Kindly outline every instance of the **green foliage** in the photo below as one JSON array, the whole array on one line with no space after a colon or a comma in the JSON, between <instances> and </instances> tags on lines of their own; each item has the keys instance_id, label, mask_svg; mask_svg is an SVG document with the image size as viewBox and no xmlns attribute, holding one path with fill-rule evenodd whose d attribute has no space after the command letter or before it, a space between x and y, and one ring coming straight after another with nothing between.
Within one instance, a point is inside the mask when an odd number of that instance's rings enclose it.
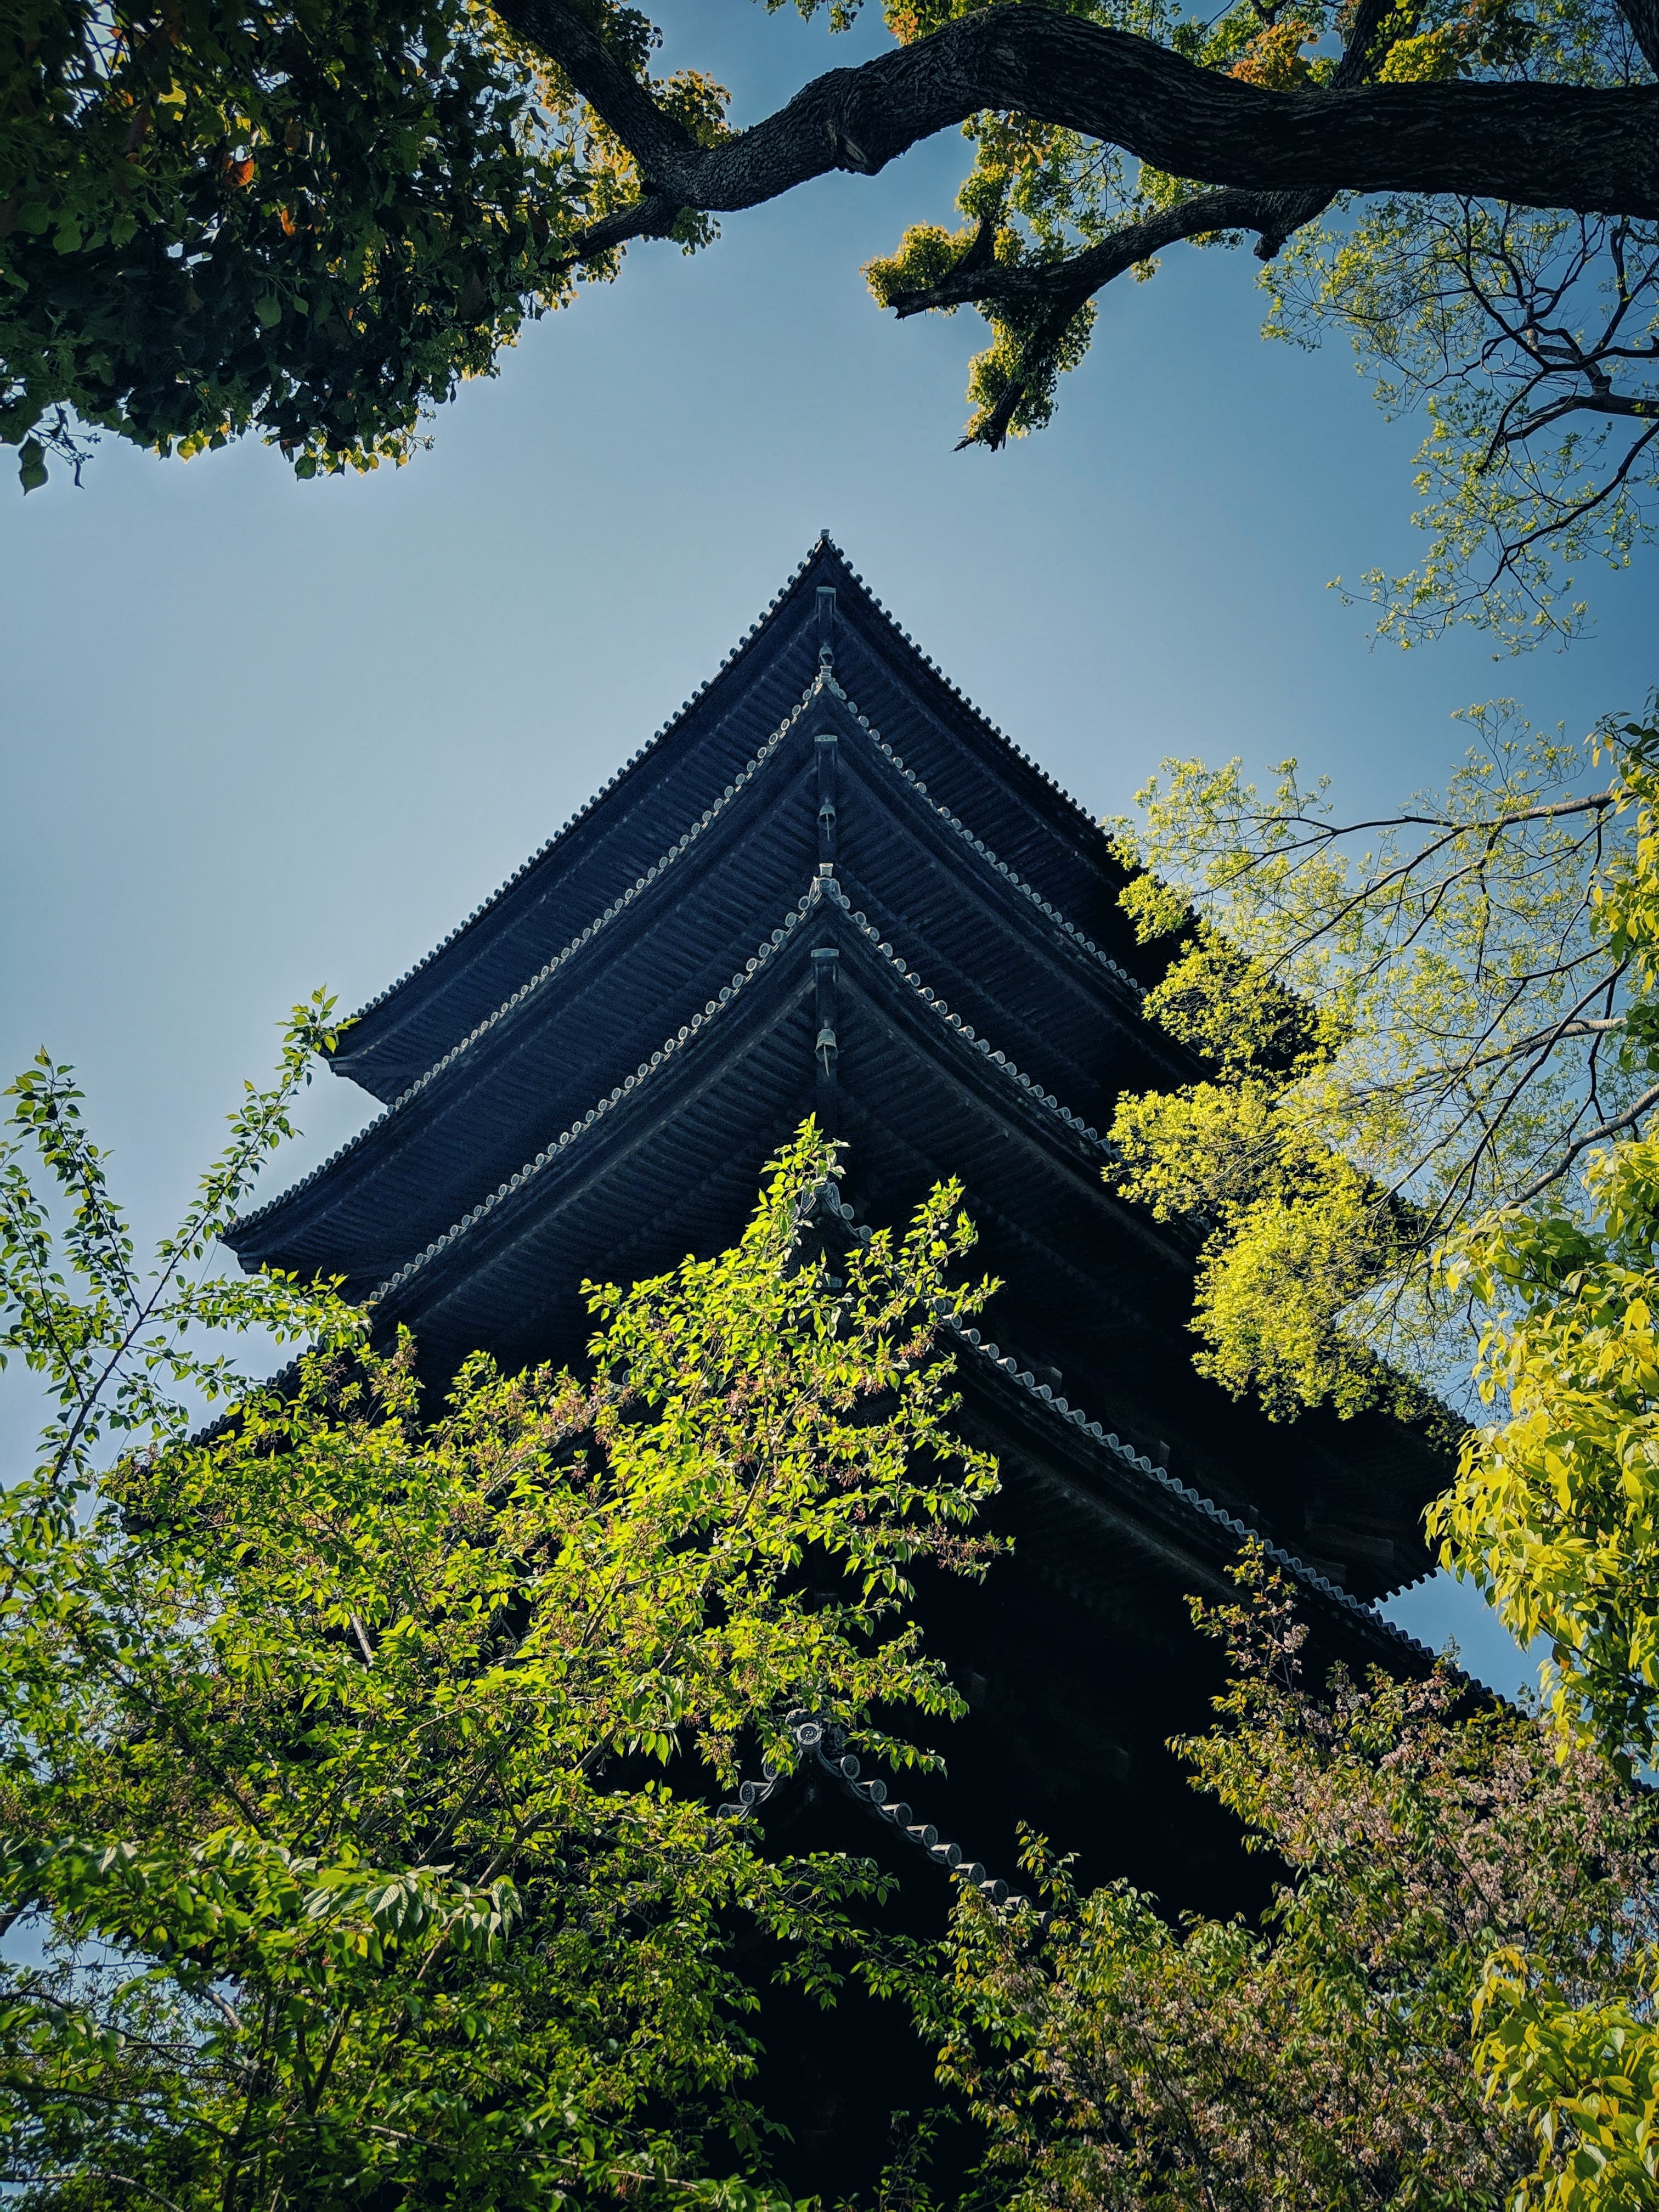
<instances>
[{"instance_id":1,"label":"green foliage","mask_svg":"<svg viewBox=\"0 0 1659 2212\"><path fill-rule=\"evenodd\" d=\"M1287 1418L1328 1397L1341 1413L1353 1412L1388 1391L1410 1413L1417 1401L1343 1326L1343 1317L1400 1249L1395 1225L1364 1178L1346 1159L1308 1130L1284 1093L1247 1078L1229 1086L1201 1083L1177 1092L1126 1097L1115 1109L1111 1135L1119 1158L1110 1177L1124 1195L1151 1206L1156 1218L1195 1217L1210 1225L1195 1283L1193 1328L1202 1340L1193 1364L1239 1396L1253 1392L1272 1418Z\"/></svg>"},{"instance_id":2,"label":"green foliage","mask_svg":"<svg viewBox=\"0 0 1659 2212\"><path fill-rule=\"evenodd\" d=\"M1449 787L1390 820L1341 827L1288 763L1266 799L1229 767L1173 763L1142 797L1146 829L1130 854L1158 866L1124 895L1145 935L1186 933L1148 1012L1215 1066L1214 1080L1122 1103L1115 1128L1123 1188L1206 1230L1196 1317L1206 1370L1282 1412L1328 1397L1342 1410L1390 1389L1382 1353L1431 1374L1479 1318L1478 1391L1499 1418L1464 1434L1457 1482L1429 1515L1444 1565L1476 1583L1522 1645L1548 1639L1544 1705L1563 1771L1625 1778L1659 1747L1659 1145L1644 1133L1659 1099L1659 807L1654 720L1603 725L1589 744L1607 780L1587 786L1569 749L1488 714L1480 748ZM1108 1925L1093 1899L1075 1921L1104 1952L1048 1954L1040 1969L1061 1997L1056 2078L1083 2046L1103 2085L1091 2106L1055 2097L1054 2169L1109 2174L1054 2202L1251 2203L1282 2201L1495 2203L1529 2212L1611 2212L1659 2203L1655 1931L1637 1929L1592 1972L1497 1916L1459 1964L1461 1996L1443 2069L1461 2098L1478 2078L1492 2110L1531 2135L1527 2168L1505 2157L1459 2196L1448 2179L1491 2120L1457 2119L1438 2164L1389 2169L1397 2197L1348 2179L1346 2143L1380 2126L1364 2109L1297 2103L1331 2079L1328 2050L1297 2045L1334 1985L1326 1971L1280 1997L1262 1967L1297 1959L1307 1887L1282 1911L1278 1948L1195 1929L1179 1944L1130 1900ZM1296 1798L1300 1722L1238 1768L1220 1753L1221 1795L1297 1869L1308 1864L1279 1808ZM1419 2112L1388 2045L1359 2043L1354 2079L1376 2066L1389 2111ZM1112 2160L1140 2181L1192 2164L1192 2188L1133 2200ZM1249 2130L1255 2111L1311 2115L1305 2143L1291 2124L1266 2142ZM1571 1822L1533 1839L1540 1867L1573 1846ZM1149 2020L1145 1992L1161 1970L1178 1993ZM1364 1926L1364 1894L1340 1891L1345 1925ZM1231 2157L1238 2170L1220 2186L1204 2165Z\"/></svg>"},{"instance_id":3,"label":"green foliage","mask_svg":"<svg viewBox=\"0 0 1659 2212\"><path fill-rule=\"evenodd\" d=\"M637 191L632 167L543 64L514 50L478 0L306 0L298 7L234 8L215 0L105 7L88 0L16 0L0 29L0 440L19 447L25 490L43 483L49 450L79 465L86 429L106 429L159 453L190 456L252 429L283 448L301 476L407 459L421 422L465 378L486 374L524 322L572 298L569 238L580 224ZM659 88L665 104L704 136L719 128L724 93L690 74ZM599 10L614 46L641 75L656 33L635 10ZM615 255L588 264L588 277L615 275Z\"/></svg>"},{"instance_id":4,"label":"green foliage","mask_svg":"<svg viewBox=\"0 0 1659 2212\"><path fill-rule=\"evenodd\" d=\"M1539 2167L1511 2201L1517 2212L1640 2212L1659 2201L1659 2041L1647 2006L1641 2019L1620 2002L1574 2006L1516 1952L1495 1956L1475 2001L1475 2026L1486 2031L1475 2054L1491 2098L1506 2112L1525 2113L1540 2142Z\"/></svg>"},{"instance_id":5,"label":"green foliage","mask_svg":"<svg viewBox=\"0 0 1659 2212\"><path fill-rule=\"evenodd\" d=\"M412 1348L335 1339L275 1385L244 1392L216 1432L190 1440L162 1358L151 1396L118 1401L128 1449L90 1482L111 1324L63 1325L100 1300L39 1291L58 1259L15 1164L12 1336L86 1417L0 1500L0 1911L44 1932L41 1961L7 1965L0 1987L0 2130L4 2172L33 2207L511 2206L608 2200L750 2206L767 2190L769 2124L750 2094L769 1970L830 2002L848 1972L891 1973L854 1907L884 1887L866 1860L766 1857L752 1820L714 1809L749 1758L792 1765L791 1711L820 1712L888 1762L916 1761L902 1717L962 1710L906 1614L915 1561L976 1575L994 1548L969 1528L995 1470L953 1439L945 1319L977 1311L988 1286L951 1282L973 1240L951 1186L829 1271L799 1246L801 1204L835 1166L811 1124L778 1158L739 1245L632 1289L589 1288L597 1327L586 1370L506 1374L475 1358L435 1408L418 1382ZM73 1263L84 1276L108 1265L101 1164L80 1144ZM56 1163L64 1084L55 1120L35 1079L20 1089L21 1134Z\"/></svg>"},{"instance_id":6,"label":"green foliage","mask_svg":"<svg viewBox=\"0 0 1659 2212\"><path fill-rule=\"evenodd\" d=\"M1654 534L1659 475L1659 226L1471 202L1388 198L1359 204L1338 225L1303 231L1263 278L1273 297L1267 333L1313 343L1328 329L1348 336L1390 417L1426 410L1430 428L1417 457L1416 488L1426 502L1414 520L1431 535L1430 553L1419 569L1395 578L1373 568L1363 579L1382 634L1407 647L1472 615L1512 647L1573 635L1586 621L1587 602L1569 596L1586 561L1620 569ZM1588 59L1575 70L1569 44L1561 72L1568 81L1596 81Z\"/></svg>"},{"instance_id":7,"label":"green foliage","mask_svg":"<svg viewBox=\"0 0 1659 2212\"><path fill-rule=\"evenodd\" d=\"M1488 1213L1556 1188L1588 1146L1639 1124L1658 1100L1652 996L1659 919L1654 723L1605 724L1589 741L1590 780L1583 750L1527 728L1502 706L1473 713L1481 739L1442 794L1425 794L1391 820L1339 823L1324 785L1305 786L1290 761L1266 793L1228 766L1171 762L1139 795L1140 820L1112 825L1125 858L1144 868L1122 896L1144 939L1174 939L1171 963L1146 1012L1212 1066L1212 1076L1175 1091L1122 1098L1114 1124L1119 1188L1204 1231L1195 1320L1203 1369L1281 1414L1329 1399L1344 1412L1382 1397L1409 1411L1468 1342L1466 1291L1436 1271L1443 1242Z\"/></svg>"},{"instance_id":8,"label":"green foliage","mask_svg":"<svg viewBox=\"0 0 1659 2212\"><path fill-rule=\"evenodd\" d=\"M216 1238L235 1215L270 1151L295 1132L292 1112L317 1054L333 1044L332 1000L319 994L294 1011L285 1029L276 1079L264 1091L247 1085L225 1150L202 1178L196 1199L176 1231L160 1244L150 1268L139 1267L126 1218L109 1191L102 1154L87 1133L71 1071L43 1054L4 1093L11 1106L0 1147L0 1368L17 1358L37 1374L58 1413L43 1435L39 1481L73 1488L93 1479L106 1436L139 1437L146 1445L181 1440L198 1408L234 1395L247 1382L225 1342L240 1339L280 1345L316 1338L346 1342L361 1334L362 1317L320 1285L273 1273L252 1279L204 1270ZM46 1173L44 1186L33 1180L26 1163L32 1153Z\"/></svg>"},{"instance_id":9,"label":"green foliage","mask_svg":"<svg viewBox=\"0 0 1659 2212\"><path fill-rule=\"evenodd\" d=\"M463 379L489 374L523 325L617 273L623 249L600 224L647 197L638 161L546 57L511 35L480 0L317 0L240 11L216 0L12 0L0 33L0 441L16 447L23 489L40 487L55 455L76 470L100 430L185 458L252 431L279 447L302 476L402 461L423 441L422 423ZM1593 558L1623 564L1651 530L1659 407L1653 372L1659 237L1651 223L1413 198L1355 203L1321 230L1311 203L1277 195L1258 229L1196 229L1188 243L1280 251L1279 219L1296 240L1269 283L1268 332L1311 344L1333 326L1352 337L1388 410L1429 408L1419 478L1431 551L1415 574L1366 577L1385 631L1406 642L1468 615L1520 643L1582 619L1569 569ZM1114 264L1151 277L1168 234L1137 240L1138 228L1199 196L1202 188L1076 131L1000 111L970 117L960 231L924 223L866 270L878 301L897 307L968 265L1034 271L1054 283L983 302L991 342L970 363L968 439L998 443L1050 420L1060 377L1088 352L1102 271L1068 276L1079 254L1117 240L1139 246ZM1645 70L1614 0L1410 0L1376 22L1346 73L1407 85L1462 77L1605 87L1641 82ZM1290 97L1331 85L1359 15L1352 0L1231 0L1218 16L1188 16L1171 0L1064 0L1069 13L1159 44L1201 68ZM609 53L701 145L726 138L727 94L702 70L650 76L658 28L625 0L595 0L582 14ZM887 29L908 44L975 11L986 0L884 0ZM650 221L690 252L718 234L707 212L653 208ZM795 0L799 12L848 28L860 0Z\"/></svg>"},{"instance_id":10,"label":"green foliage","mask_svg":"<svg viewBox=\"0 0 1659 2212\"><path fill-rule=\"evenodd\" d=\"M1173 1926L1151 1899L1120 1884L1084 1896L1039 1844L1028 1853L1047 1911L957 1904L949 1987L921 2007L942 2045L941 2073L963 2090L990 2136L987 2195L1012 2207L1223 2212L1304 2204L1328 2212L1492 2212L1536 2174L1559 2184L1575 2148L1565 2131L1539 2155L1525 2106L1484 2096L1476 2043L1498 2033L1493 1954L1522 1948L1557 1993L1635 2022L1650 2018L1644 1958L1659 1905L1653 1810L1582 1749L1559 1762L1547 1731L1513 1711L1468 1711L1459 1680L1443 1666L1424 1682L1333 1678L1323 1698L1302 1687L1286 1590L1247 1561L1248 1603L1204 1619L1230 1640L1232 1678L1212 1733L1184 1746L1200 1788L1231 1809L1285 1872L1263 1927L1189 1917ZM1586 2199L1546 2197L1552 2212ZM1653 2201L1603 2195L1600 2206Z\"/></svg>"},{"instance_id":11,"label":"green foliage","mask_svg":"<svg viewBox=\"0 0 1659 2212\"><path fill-rule=\"evenodd\" d=\"M1592 1158L1584 1179L1593 1211L1588 1221L1562 1210L1505 1212L1473 1227L1450 1265L1452 1281L1486 1309L1480 1379L1484 1397L1501 1400L1506 1418L1468 1436L1455 1487L1435 1508L1432 1523L1449 1561L1477 1582L1520 1639L1549 1638L1552 1710L1566 1734L1588 1737L1613 1757L1650 1756L1659 1735L1659 1329L1656 1325L1656 1267L1659 1261L1659 1147L1649 1139L1624 1142Z\"/></svg>"},{"instance_id":12,"label":"green foliage","mask_svg":"<svg viewBox=\"0 0 1659 2212\"><path fill-rule=\"evenodd\" d=\"M1431 549L1420 570L1393 579L1374 569L1364 580L1382 633L1407 645L1467 617L1492 628L1512 647L1579 628L1587 611L1567 571L1592 558L1621 568L1651 535L1659 464L1659 386L1652 372L1659 327L1659 231L1651 224L1450 199L1351 197L1338 203L1338 220L1302 228L1261 276L1272 301L1264 333L1311 346L1332 331L1349 338L1389 416L1426 409L1431 421L1416 475ZM964 125L975 162L957 196L970 228L953 235L932 224L907 231L896 254L870 263L865 274L881 306L938 283L973 251L1006 264L1059 264L1200 190L1085 136L1018 115L984 114ZM1382 83L1432 82L1454 78L1619 86L1645 74L1624 20L1608 0L1425 0L1385 15L1375 34L1367 74ZM1348 0L1236 0L1217 16L1188 18L1168 0L1069 0L1067 12L1157 41L1200 66L1285 94L1328 85L1355 13ZM994 342L970 366L969 439L980 435L1015 381L1026 384L1006 427L1017 434L1050 419L1058 377L1086 353L1094 317L1080 301L1070 319L986 307ZM905 42L974 11L981 0L886 0L887 24ZM1243 233L1200 232L1193 245L1240 246Z\"/></svg>"}]
</instances>

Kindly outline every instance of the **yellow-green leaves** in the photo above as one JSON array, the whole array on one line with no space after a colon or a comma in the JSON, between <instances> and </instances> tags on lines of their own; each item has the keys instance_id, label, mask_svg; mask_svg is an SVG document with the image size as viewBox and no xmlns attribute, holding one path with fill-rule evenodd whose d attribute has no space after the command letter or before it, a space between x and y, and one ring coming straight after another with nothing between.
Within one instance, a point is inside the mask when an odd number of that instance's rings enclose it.
<instances>
[{"instance_id":1,"label":"yellow-green leaves","mask_svg":"<svg viewBox=\"0 0 1659 2212\"><path fill-rule=\"evenodd\" d=\"M233 1352L236 1338L252 1338L264 1364L270 1343L353 1340L362 1330L362 1316L339 1302L328 1284L302 1285L282 1274L206 1273L200 1268L273 1150L295 1130L292 1113L318 1054L333 1042L332 1000L320 992L293 1011L285 1027L278 1067L267 1088L247 1085L225 1150L203 1176L194 1204L146 1266L139 1264L125 1214L108 1188L102 1154L86 1133L73 1073L43 1053L4 1091L9 1109L0 1140L0 1366L15 1355L41 1376L59 1416L43 1434L40 1479L76 1495L97 1473L99 1442L112 1432L138 1435L155 1443L183 1436L203 1407L246 1386ZM33 1153L46 1178L41 1188L27 1165Z\"/></svg>"},{"instance_id":2,"label":"yellow-green leaves","mask_svg":"<svg viewBox=\"0 0 1659 2212\"><path fill-rule=\"evenodd\" d=\"M1261 280L1273 299L1266 333L1311 344L1330 329L1349 337L1386 415L1426 415L1413 480L1429 551L1417 568L1397 575L1373 568L1362 580L1382 635L1407 647L1470 618L1513 649L1577 634L1589 611L1580 592L1584 567L1621 568L1653 535L1659 474L1659 386L1653 368L1659 322L1659 229L1653 223L1520 209L1486 202L1390 197L1360 204L1349 221L1299 232ZM1383 66L1385 82L1417 82L1495 68L1504 76L1544 73L1568 82L1606 82L1614 58L1600 51L1591 12L1570 4L1547 7L1515 25L1502 9L1468 9L1399 42Z\"/></svg>"},{"instance_id":3,"label":"yellow-green leaves","mask_svg":"<svg viewBox=\"0 0 1659 2212\"><path fill-rule=\"evenodd\" d=\"M1300 1102L1282 1086L1247 1077L1231 1085L1201 1084L1176 1092L1125 1097L1116 1107L1111 1133L1120 1162L1108 1176L1124 1196L1150 1206L1158 1218L1192 1217L1209 1229L1195 1286L1194 1328L1204 1342L1193 1364L1237 1395L1254 1395L1273 1418L1291 1418L1304 1407L1328 1398L1344 1413L1373 1401L1387 1383L1376 1359L1342 1325L1356 1298L1383 1279L1396 1260L1396 1241L1387 1210L1360 1174L1303 1121Z\"/></svg>"},{"instance_id":4,"label":"yellow-green leaves","mask_svg":"<svg viewBox=\"0 0 1659 2212\"><path fill-rule=\"evenodd\" d=\"M820 1712L889 1762L915 1761L906 1719L962 1709L907 1612L915 1564L977 1574L994 1550L970 1525L997 1479L992 1462L953 1441L950 1318L977 1312L987 1287L962 1277L973 1236L951 1187L932 1193L909 1224L825 1261L800 1224L836 1155L810 1126L778 1158L740 1243L636 1287L592 1292L597 1330L581 1372L468 1363L434 1407L406 1340L384 1352L345 1338L237 1403L217 1436L191 1443L170 1401L121 1401L133 1449L77 1499L56 1431L41 1474L0 1492L0 1916L33 1917L45 1960L0 1969L0 2162L14 2179L120 2184L176 2205L343 2212L368 2202L465 2204L471 2212L629 2200L665 2208L702 2196L759 2211L769 2126L750 2091L771 1967L828 1996L850 1971L882 1979L884 1953L850 1908L884 1884L865 1859L766 1856L756 1823L717 1810L742 1767L794 1762L790 1711ZM17 1109L88 1201L63 1257L40 1210L5 1255L21 1277L10 1341L97 1406L102 1352L133 1256L106 1195L59 1071L25 1080ZM236 1152L208 1181L225 1203L244 1170ZM79 1277L43 1304L28 1280ZM263 1127L282 1099L248 1109Z\"/></svg>"},{"instance_id":5,"label":"yellow-green leaves","mask_svg":"<svg viewBox=\"0 0 1659 2212\"><path fill-rule=\"evenodd\" d=\"M1484 1214L1551 1189L1589 1145L1635 1124L1659 1100L1651 991L1659 935L1659 854L1648 723L1605 725L1583 751L1527 726L1504 704L1471 712L1481 738L1443 793L1423 794L1395 817L1345 825L1334 817L1328 792L1284 763L1265 790L1244 780L1238 766L1171 761L1139 794L1140 820L1111 825L1133 874L1121 898L1143 940L1175 939L1146 1012L1212 1071L1208 1080L1120 1102L1112 1133L1121 1158L1112 1177L1127 1195L1191 1220L1206 1236L1194 1320L1204 1370L1285 1413L1327 1398L1346 1411L1382 1394L1413 1409L1422 1401L1383 1362L1421 1384L1468 1360L1463 1294L1434 1268L1442 1245Z\"/></svg>"},{"instance_id":6,"label":"yellow-green leaves","mask_svg":"<svg viewBox=\"0 0 1659 2212\"><path fill-rule=\"evenodd\" d=\"M1483 1396L1503 1405L1505 1417L1467 1437L1456 1486L1435 1508L1432 1522L1447 1562L1475 1580L1523 1644L1541 1635L1550 1641L1548 1701L1565 1737L1591 1739L1612 1757L1649 1756L1659 1737L1659 1144L1647 1139L1621 1143L1593 1160L1585 1180L1595 1213L1589 1223L1564 1212L1501 1215L1470 1232L1452 1263L1452 1278L1486 1309L1480 1376Z\"/></svg>"},{"instance_id":7,"label":"yellow-green leaves","mask_svg":"<svg viewBox=\"0 0 1659 2212\"><path fill-rule=\"evenodd\" d=\"M1503 2112L1527 2117L1540 2147L1538 2167L1510 2199L1514 2212L1642 2212L1659 2203L1659 2036L1644 2002L1641 2018L1626 2002L1571 2004L1559 1985L1543 1978L1520 1953L1506 1948L1492 1958L1475 2001L1474 2021L1481 2037L1475 2056L1491 2099Z\"/></svg>"}]
</instances>

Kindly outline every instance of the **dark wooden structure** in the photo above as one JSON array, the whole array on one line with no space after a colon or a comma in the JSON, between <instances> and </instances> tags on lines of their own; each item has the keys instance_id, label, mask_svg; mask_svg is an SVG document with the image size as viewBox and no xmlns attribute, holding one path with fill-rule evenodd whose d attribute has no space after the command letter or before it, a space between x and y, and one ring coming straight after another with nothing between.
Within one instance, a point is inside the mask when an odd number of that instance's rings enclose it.
<instances>
[{"instance_id":1,"label":"dark wooden structure","mask_svg":"<svg viewBox=\"0 0 1659 2212\"><path fill-rule=\"evenodd\" d=\"M990 1866L1012 1873L1018 1819L1080 1854L1085 1876L1127 1875L1177 1905L1231 1910L1260 1886L1223 1818L1189 1790L1166 1740L1206 1723L1216 1660L1188 1622L1186 1594L1218 1595L1246 1529L1273 1545L1303 1588L1319 1658L1417 1668L1426 1656L1373 1611L1373 1601L1428 1571L1419 1516L1447 1470L1417 1434L1382 1417L1273 1425L1194 1375L1188 1359L1193 1243L1109 1194L1102 1133L1119 1091L1188 1079L1195 1072L1139 1010L1156 969L1116 906L1122 878L1097 825L960 696L823 538L720 672L611 783L441 946L365 1008L342 1038L334 1066L386 1103L384 1114L318 1171L234 1228L243 1264L337 1272L444 1368L481 1345L512 1363L580 1349L581 1278L631 1279L730 1241L750 1206L763 1162L811 1109L849 1146L847 1222L898 1220L936 1178L961 1176L987 1267L1007 1285L962 1363L967 1423L1002 1459L1001 1521L1017 1545L983 1588L929 1587L925 1624L973 1708L948 1736L949 1776L925 1786L927 1816ZM834 1828L858 1817L828 1790L797 1792L785 1826ZM823 2142L839 2097L828 2059L805 2134Z\"/></svg>"}]
</instances>

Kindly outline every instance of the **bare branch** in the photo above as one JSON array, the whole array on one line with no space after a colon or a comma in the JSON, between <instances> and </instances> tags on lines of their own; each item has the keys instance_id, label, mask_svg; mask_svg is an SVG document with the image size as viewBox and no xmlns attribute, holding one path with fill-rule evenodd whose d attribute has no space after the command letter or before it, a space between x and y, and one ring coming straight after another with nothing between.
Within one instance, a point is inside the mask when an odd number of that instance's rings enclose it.
<instances>
[{"instance_id":1,"label":"bare branch","mask_svg":"<svg viewBox=\"0 0 1659 2212\"><path fill-rule=\"evenodd\" d=\"M1574 1141L1553 1169L1516 1195L1511 1203L1516 1208L1526 1206L1565 1176L1576 1158L1589 1147L1632 1127L1659 1102L1659 1085L1654 1085L1641 1095L1623 1114L1613 1117Z\"/></svg>"}]
</instances>

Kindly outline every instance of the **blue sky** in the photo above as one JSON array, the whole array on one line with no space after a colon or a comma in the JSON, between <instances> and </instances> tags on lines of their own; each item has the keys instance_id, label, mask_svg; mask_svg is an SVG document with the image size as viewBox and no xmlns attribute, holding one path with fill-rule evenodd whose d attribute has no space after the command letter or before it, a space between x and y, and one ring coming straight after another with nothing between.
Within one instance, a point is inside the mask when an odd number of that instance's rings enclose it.
<instances>
[{"instance_id":1,"label":"blue sky","mask_svg":"<svg viewBox=\"0 0 1659 2212\"><path fill-rule=\"evenodd\" d=\"M4 666L2 1058L14 1066L42 1043L77 1064L141 1229L155 1231L176 1212L243 1076L268 1064L277 1013L319 982L353 1006L418 957L553 830L703 680L825 525L889 606L971 696L1094 810L1115 811L1165 752L1302 757L1368 807L1439 777L1458 744L1451 709L1503 692L1577 734L1607 707L1638 705L1655 680L1652 568L1607 580L1596 635L1569 653L1498 662L1474 632L1409 654L1376 647L1327 580L1413 559L1409 464L1419 428L1383 423L1347 356L1261 343L1261 300L1248 255L1172 253L1157 279L1107 299L1090 361L1067 381L1054 427L997 456L955 453L975 318L895 324L874 310L858 270L917 218L946 219L966 150L953 135L917 149L876 179L828 178L784 203L726 221L720 245L690 260L664 245L635 249L621 280L544 324L437 419L434 447L403 470L301 485L257 444L181 465L103 446L79 492L61 481L24 501L0 484L0 665ZM733 88L737 120L753 119L809 75L878 46L873 27L845 40L739 0L697 0L674 11L665 65L697 60ZM1520 1663L1469 1607L1432 1592L1407 1602L1407 1626L1437 1641L1455 1625L1472 1662L1510 1684ZM362 1115L358 1095L329 1082L312 1094L305 1139L271 1188L342 1140Z\"/></svg>"}]
</instances>

